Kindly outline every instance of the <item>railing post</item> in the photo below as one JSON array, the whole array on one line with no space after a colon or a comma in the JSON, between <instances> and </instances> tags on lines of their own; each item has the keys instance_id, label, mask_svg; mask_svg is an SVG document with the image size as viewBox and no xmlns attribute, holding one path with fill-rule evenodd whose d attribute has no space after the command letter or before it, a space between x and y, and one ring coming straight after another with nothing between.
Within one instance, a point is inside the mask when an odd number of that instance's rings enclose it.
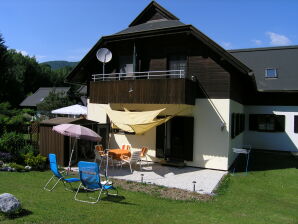
<instances>
[{"instance_id":1,"label":"railing post","mask_svg":"<svg viewBox=\"0 0 298 224\"><path fill-rule=\"evenodd\" d=\"M118 80L120 80L120 72L118 75Z\"/></svg>"},{"instance_id":2,"label":"railing post","mask_svg":"<svg viewBox=\"0 0 298 224\"><path fill-rule=\"evenodd\" d=\"M182 71L181 69L180 72L180 78L181 80Z\"/></svg>"},{"instance_id":3,"label":"railing post","mask_svg":"<svg viewBox=\"0 0 298 224\"><path fill-rule=\"evenodd\" d=\"M103 82L105 78L105 77L104 73L103 76Z\"/></svg>"},{"instance_id":4,"label":"railing post","mask_svg":"<svg viewBox=\"0 0 298 224\"><path fill-rule=\"evenodd\" d=\"M149 70L147 74L148 79L150 79L150 75Z\"/></svg>"}]
</instances>

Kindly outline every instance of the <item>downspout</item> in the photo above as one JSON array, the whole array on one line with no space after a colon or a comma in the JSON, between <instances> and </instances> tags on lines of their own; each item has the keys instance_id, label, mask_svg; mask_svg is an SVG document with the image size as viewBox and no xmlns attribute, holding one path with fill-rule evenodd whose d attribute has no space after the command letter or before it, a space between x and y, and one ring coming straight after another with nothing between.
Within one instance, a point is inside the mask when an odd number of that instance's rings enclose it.
<instances>
[{"instance_id":1,"label":"downspout","mask_svg":"<svg viewBox=\"0 0 298 224\"><path fill-rule=\"evenodd\" d=\"M133 52L133 73L137 72L136 71L136 58L137 56L135 43L134 41Z\"/></svg>"}]
</instances>

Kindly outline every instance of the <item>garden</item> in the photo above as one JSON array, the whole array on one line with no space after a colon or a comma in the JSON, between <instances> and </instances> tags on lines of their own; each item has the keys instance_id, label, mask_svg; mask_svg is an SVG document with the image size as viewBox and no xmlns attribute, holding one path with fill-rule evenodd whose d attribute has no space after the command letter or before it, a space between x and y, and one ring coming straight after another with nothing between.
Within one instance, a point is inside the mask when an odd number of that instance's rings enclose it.
<instances>
[{"instance_id":1,"label":"garden","mask_svg":"<svg viewBox=\"0 0 298 224\"><path fill-rule=\"evenodd\" d=\"M30 131L28 131L30 127L32 116L35 113L29 109L12 109L8 103L0 103L0 126L1 124L0 133L0 171L16 171L23 172L32 170L41 170L45 169L46 158L40 155L37 148L30 137Z\"/></svg>"},{"instance_id":2,"label":"garden","mask_svg":"<svg viewBox=\"0 0 298 224\"><path fill-rule=\"evenodd\" d=\"M74 201L74 192L66 191L63 184L58 184L54 191L50 192L43 190L43 187L52 174L50 171L13 172L0 172L0 193L8 192L14 195L21 201L22 209L18 214L12 215L0 214L0 223L12 223L130 223L193 223L197 224L201 223L232 224L244 223L253 224L265 223L280 224L298 224L298 215L297 211L298 203L298 185L297 158L290 154L282 153L275 153L261 152L253 155L250 171L247 175L242 172L227 176L212 197L191 197L187 199L179 196L182 192L161 187L144 184L113 180L114 184L119 190L119 197L103 196L101 201L94 205ZM74 188L78 187L77 183Z\"/></svg>"}]
</instances>

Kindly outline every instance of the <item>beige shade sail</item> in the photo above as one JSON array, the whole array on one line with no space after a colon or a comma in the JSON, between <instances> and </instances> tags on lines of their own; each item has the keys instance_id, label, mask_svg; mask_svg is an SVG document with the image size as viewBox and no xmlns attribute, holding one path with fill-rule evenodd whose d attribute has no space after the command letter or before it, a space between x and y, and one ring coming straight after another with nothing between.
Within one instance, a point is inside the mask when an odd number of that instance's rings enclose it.
<instances>
[{"instance_id":1,"label":"beige shade sail","mask_svg":"<svg viewBox=\"0 0 298 224\"><path fill-rule=\"evenodd\" d=\"M142 134L148 131L152 128L162 124L168 121L173 117L175 116L168 116L168 117L160 119L156 119L152 122L150 123L142 124L130 125L130 126L134 131L137 134Z\"/></svg>"},{"instance_id":2,"label":"beige shade sail","mask_svg":"<svg viewBox=\"0 0 298 224\"><path fill-rule=\"evenodd\" d=\"M156 118L165 108L157 110L150 111L136 112L131 112L126 109L125 111L119 111L113 110L109 108L105 108L106 112L110 119L112 123L120 129L129 132L133 133L134 132L137 134L142 134L146 132L152 128L166 122L174 116L172 116L167 117L160 119L156 119Z\"/></svg>"}]
</instances>

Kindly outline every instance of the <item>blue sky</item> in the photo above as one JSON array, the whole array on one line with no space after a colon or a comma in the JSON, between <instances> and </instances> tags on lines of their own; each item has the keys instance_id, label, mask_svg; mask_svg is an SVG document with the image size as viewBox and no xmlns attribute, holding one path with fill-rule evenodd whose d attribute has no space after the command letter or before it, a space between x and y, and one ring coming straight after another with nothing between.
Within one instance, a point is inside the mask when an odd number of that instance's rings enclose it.
<instances>
[{"instance_id":1,"label":"blue sky","mask_svg":"<svg viewBox=\"0 0 298 224\"><path fill-rule=\"evenodd\" d=\"M149 4L151 0L110 0L106 1L100 0L0 0L0 32L3 36L7 46L30 56L35 56L39 62L54 60L79 61L102 35L109 35L126 28L135 17ZM226 49L232 49L292 45L298 45L298 0L203 0L158 0L157 2L174 14L184 23L193 25Z\"/></svg>"}]
</instances>

